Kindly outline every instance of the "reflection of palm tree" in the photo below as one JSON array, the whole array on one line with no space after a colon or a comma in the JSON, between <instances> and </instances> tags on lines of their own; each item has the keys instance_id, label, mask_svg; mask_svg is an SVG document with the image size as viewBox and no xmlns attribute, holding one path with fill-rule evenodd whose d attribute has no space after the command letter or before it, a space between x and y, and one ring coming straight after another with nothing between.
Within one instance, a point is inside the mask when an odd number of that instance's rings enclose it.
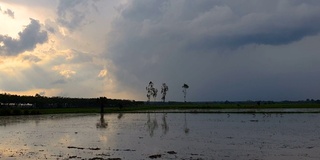
<instances>
[{"instance_id":1,"label":"reflection of palm tree","mask_svg":"<svg viewBox=\"0 0 320 160\"><path fill-rule=\"evenodd\" d=\"M119 113L118 117L116 118L121 119L123 117L123 113Z\"/></svg>"},{"instance_id":2,"label":"reflection of palm tree","mask_svg":"<svg viewBox=\"0 0 320 160\"><path fill-rule=\"evenodd\" d=\"M100 116L100 120L99 120L97 124L96 122L96 127L102 129L103 129L107 128L108 124L106 121L105 123L104 114L101 113Z\"/></svg>"},{"instance_id":3,"label":"reflection of palm tree","mask_svg":"<svg viewBox=\"0 0 320 160\"><path fill-rule=\"evenodd\" d=\"M157 124L156 113L153 120L154 121L151 121L150 114L149 112L147 115L148 116L147 123L147 127L149 128L147 128L151 137L154 135L154 130L158 128L158 122Z\"/></svg>"},{"instance_id":4,"label":"reflection of palm tree","mask_svg":"<svg viewBox=\"0 0 320 160\"><path fill-rule=\"evenodd\" d=\"M164 135L165 134L168 132L169 128L169 127L166 121L166 113L163 113L163 117L162 118L163 122L162 127Z\"/></svg>"},{"instance_id":5,"label":"reflection of palm tree","mask_svg":"<svg viewBox=\"0 0 320 160\"><path fill-rule=\"evenodd\" d=\"M189 129L187 125L186 112L185 114L185 118L184 121L185 119L184 124L184 130L185 134L188 134L189 133Z\"/></svg>"}]
</instances>

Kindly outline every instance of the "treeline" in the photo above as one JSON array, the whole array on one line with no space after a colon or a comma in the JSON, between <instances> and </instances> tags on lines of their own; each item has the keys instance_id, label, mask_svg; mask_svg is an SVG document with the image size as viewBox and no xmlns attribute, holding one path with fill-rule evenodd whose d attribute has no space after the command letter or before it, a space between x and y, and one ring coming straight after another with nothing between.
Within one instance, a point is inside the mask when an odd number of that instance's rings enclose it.
<instances>
[{"instance_id":1,"label":"treeline","mask_svg":"<svg viewBox=\"0 0 320 160\"><path fill-rule=\"evenodd\" d=\"M305 100L289 101L290 100L278 101L255 101L251 100L243 101L227 101L229 100L223 101L218 101L202 102L194 102L192 103L205 104L255 104L259 105L266 104L264 105L273 104L308 104L308 103L312 104L317 103L315 104L320 104L320 100L319 99L317 100L311 99L307 99Z\"/></svg>"},{"instance_id":2,"label":"treeline","mask_svg":"<svg viewBox=\"0 0 320 160\"><path fill-rule=\"evenodd\" d=\"M65 108L70 107L68 108L83 107L99 107L104 104L104 107L120 107L118 108L134 105L141 103L142 102L138 102L129 100L109 99L105 97L93 98L79 98L57 97L53 97L39 96L41 95L37 94L34 96L26 96L14 95L3 93L5 94L0 94L0 107L3 108Z\"/></svg>"}]
</instances>

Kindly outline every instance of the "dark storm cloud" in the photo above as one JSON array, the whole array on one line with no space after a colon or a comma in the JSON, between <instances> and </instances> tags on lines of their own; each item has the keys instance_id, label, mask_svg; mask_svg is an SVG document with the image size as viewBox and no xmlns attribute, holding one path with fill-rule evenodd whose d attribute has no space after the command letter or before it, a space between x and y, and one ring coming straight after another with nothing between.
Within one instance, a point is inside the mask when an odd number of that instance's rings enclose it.
<instances>
[{"instance_id":1,"label":"dark storm cloud","mask_svg":"<svg viewBox=\"0 0 320 160\"><path fill-rule=\"evenodd\" d=\"M71 31L72 31L78 27L88 23L86 20L87 15L90 11L90 9L88 8L93 7L96 11L97 9L97 8L94 3L98 2L97 1L83 0L60 0L59 3L57 10L57 16L58 14L57 22L63 26L67 28Z\"/></svg>"},{"instance_id":2,"label":"dark storm cloud","mask_svg":"<svg viewBox=\"0 0 320 160\"><path fill-rule=\"evenodd\" d=\"M252 44L277 45L288 44L308 36L317 34L320 30L320 8L319 4L313 1L302 2L294 1L276 1L268 2L243 0L242 3L231 1L210 0L196 1L153 1L137 0L124 7L120 12L120 16L114 23L114 30L111 36L116 38L112 46L117 49L124 46L116 56L121 56L121 51L130 47L130 52L140 50L141 55L141 45L145 49L165 43L172 42L182 49L186 51L192 50L206 52L219 49L230 49Z\"/></svg>"},{"instance_id":3,"label":"dark storm cloud","mask_svg":"<svg viewBox=\"0 0 320 160\"><path fill-rule=\"evenodd\" d=\"M201 99L203 94L208 99L214 97L217 89L221 91L228 83L223 79L215 84L216 76L224 77L228 74L246 78L242 78L237 82L231 80L235 87L226 89L221 96L233 92L240 96L242 90L245 98L247 94L255 95L256 90L252 84L257 83L261 90L267 81L259 82L250 79L256 73L267 79L272 73L266 72L264 68L274 68L272 63L262 67L257 63L250 62L264 62L254 55L258 53L250 53L249 57L245 56L235 59L231 56L228 60L220 57L222 53L239 53L241 49L245 50L251 46L261 46L278 47L290 45L308 37L316 35L320 32L320 1L280 0L272 1L254 0L241 0L237 1L231 0L202 0L198 1L188 0L173 1L165 0L161 1L155 0L136 0L118 8L119 14L114 21L109 37L107 56L114 64L117 69L112 71L123 88L130 87L140 93L150 80L155 81L159 85L164 82L177 88L170 92L181 93L181 87L183 83L190 83L190 90L197 90L197 98ZM267 84L271 86L279 86L287 80L284 75L278 85ZM293 66L294 63L283 57L278 57ZM283 55L290 56L290 52Z\"/></svg>"},{"instance_id":4,"label":"dark storm cloud","mask_svg":"<svg viewBox=\"0 0 320 160\"><path fill-rule=\"evenodd\" d=\"M41 26L39 22L37 20L30 18L30 24L26 26L26 27L23 31L18 33L19 38L17 39L4 35L0 35L0 42L4 45L0 45L0 54L3 55L16 55L22 53L26 51L31 51L35 48L37 44L42 44L48 41L48 35L46 31L41 31Z\"/></svg>"}]
</instances>

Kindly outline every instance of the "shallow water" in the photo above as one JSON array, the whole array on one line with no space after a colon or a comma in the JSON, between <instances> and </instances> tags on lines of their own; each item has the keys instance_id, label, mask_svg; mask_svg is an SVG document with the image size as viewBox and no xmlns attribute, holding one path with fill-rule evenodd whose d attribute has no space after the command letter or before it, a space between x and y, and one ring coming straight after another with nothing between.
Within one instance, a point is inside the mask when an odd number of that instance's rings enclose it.
<instances>
[{"instance_id":1,"label":"shallow water","mask_svg":"<svg viewBox=\"0 0 320 160\"><path fill-rule=\"evenodd\" d=\"M114 158L125 159L219 159L296 159L320 159L320 114L231 114L223 113L219 114L159 113L145 113L133 114L107 114L103 115L95 114L78 114L0 117L0 159L92 159L97 158L110 159Z\"/></svg>"}]
</instances>

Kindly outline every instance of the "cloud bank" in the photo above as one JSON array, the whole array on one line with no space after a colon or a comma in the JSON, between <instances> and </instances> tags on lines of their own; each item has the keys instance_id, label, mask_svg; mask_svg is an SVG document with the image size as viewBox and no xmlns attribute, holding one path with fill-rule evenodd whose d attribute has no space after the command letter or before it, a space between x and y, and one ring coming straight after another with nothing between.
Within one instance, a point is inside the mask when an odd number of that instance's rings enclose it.
<instances>
[{"instance_id":1,"label":"cloud bank","mask_svg":"<svg viewBox=\"0 0 320 160\"><path fill-rule=\"evenodd\" d=\"M284 57L299 53L289 53L292 45L304 45L300 41L319 34L320 28L320 5L318 1L289 1L285 0L271 1L254 1L246 0L238 1L228 0L224 1L216 0L204 0L200 1L182 0L177 1L135 0L119 7L118 17L113 22L113 28L107 37L113 37L108 42L107 58L111 59L116 69L111 71L120 83L119 87L124 90L130 88L136 92L141 93L139 98L144 99L143 90L149 81L156 81L159 85L165 82L173 87L171 98L178 101L183 83L191 83L190 87L194 100L217 99L251 99L275 99L296 98L301 95L277 95L269 96L263 93L257 93L266 89L268 93L290 87L296 92L306 91L306 89L299 89L293 85L288 85L288 79L276 71L282 70L272 67L282 64L275 62L259 66L263 62L262 58L269 57L269 60L282 59L284 64L294 67L296 62ZM280 72L292 78L297 78L296 74L306 75L306 73L298 72L292 72L288 69ZM275 69L274 73L270 73L268 69ZM275 49L278 55L270 52ZM278 53L281 49L285 53ZM307 63L307 60L300 63Z\"/></svg>"},{"instance_id":2,"label":"cloud bank","mask_svg":"<svg viewBox=\"0 0 320 160\"><path fill-rule=\"evenodd\" d=\"M172 101L183 101L182 84L188 84L187 101L248 100L284 100L319 99L320 91L320 62L319 46L320 38L320 2L316 0L303 1L299 0L275 0L271 1L259 0L138 0L131 1L123 0L56 0L52 1L34 0L27 1L19 0L5 0L1 2L11 9L1 7L0 16L9 21L5 26L0 26L2 32L0 36L0 89L6 92L24 93L33 94L43 92L49 96L90 97L105 96L111 98L147 100L145 88L150 81L154 82L156 88L160 90L161 84L165 83L170 87L165 100ZM29 24L22 29L18 27L25 23L31 17ZM159 92L158 101L162 97Z\"/></svg>"}]
</instances>

